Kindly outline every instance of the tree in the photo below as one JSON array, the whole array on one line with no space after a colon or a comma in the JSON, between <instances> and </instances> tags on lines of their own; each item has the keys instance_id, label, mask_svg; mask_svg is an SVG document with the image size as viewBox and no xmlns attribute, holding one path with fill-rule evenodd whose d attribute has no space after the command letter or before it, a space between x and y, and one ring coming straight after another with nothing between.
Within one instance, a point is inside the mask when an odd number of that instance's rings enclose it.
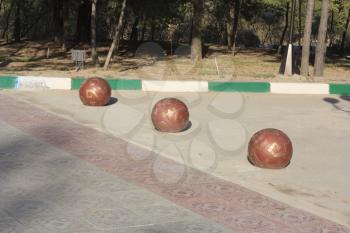
<instances>
[{"instance_id":1,"label":"tree","mask_svg":"<svg viewBox=\"0 0 350 233\"><path fill-rule=\"evenodd\" d=\"M19 0L17 0L16 3L16 14L15 18L14 33L14 37L16 42L19 42L21 38L21 4Z\"/></svg>"},{"instance_id":2,"label":"tree","mask_svg":"<svg viewBox=\"0 0 350 233\"><path fill-rule=\"evenodd\" d=\"M299 0L298 15L298 43L299 47L301 46L301 42L302 28L302 0Z\"/></svg>"},{"instance_id":3,"label":"tree","mask_svg":"<svg viewBox=\"0 0 350 233\"><path fill-rule=\"evenodd\" d=\"M194 61L201 60L203 55L202 54L202 21L204 9L204 4L203 0L192 0L193 10L193 17L192 30L191 51L191 59Z\"/></svg>"},{"instance_id":4,"label":"tree","mask_svg":"<svg viewBox=\"0 0 350 233\"><path fill-rule=\"evenodd\" d=\"M309 67L310 47L311 39L312 27L312 23L313 15L315 0L308 0L306 16L305 23L302 52L301 69L301 75L305 77L309 75Z\"/></svg>"},{"instance_id":5,"label":"tree","mask_svg":"<svg viewBox=\"0 0 350 233\"><path fill-rule=\"evenodd\" d=\"M146 30L147 22L146 24L147 20L147 12L144 12L143 15L142 26L141 35L141 39L140 39L142 43L144 40Z\"/></svg>"},{"instance_id":6,"label":"tree","mask_svg":"<svg viewBox=\"0 0 350 233\"><path fill-rule=\"evenodd\" d=\"M8 35L10 20L11 15L13 10L15 6L15 3L12 1L10 4L10 5L9 9L5 18L5 24L2 35L2 38L6 37L6 42L8 43L9 38Z\"/></svg>"},{"instance_id":7,"label":"tree","mask_svg":"<svg viewBox=\"0 0 350 233\"><path fill-rule=\"evenodd\" d=\"M97 64L98 58L97 50L96 49L96 9L97 1L99 0L92 0L91 3L92 4L91 9L91 54L93 63L96 67Z\"/></svg>"},{"instance_id":8,"label":"tree","mask_svg":"<svg viewBox=\"0 0 350 233\"><path fill-rule=\"evenodd\" d=\"M234 16L235 16L233 3L234 2L230 1L227 3L226 18L226 28L227 40L227 44L228 50L231 50L233 45L233 27Z\"/></svg>"},{"instance_id":9,"label":"tree","mask_svg":"<svg viewBox=\"0 0 350 233\"><path fill-rule=\"evenodd\" d=\"M63 38L62 45L62 49L63 51L67 51L67 45L69 25L69 4L68 6L69 0L63 0L62 5L63 24L63 31L62 40Z\"/></svg>"},{"instance_id":10,"label":"tree","mask_svg":"<svg viewBox=\"0 0 350 233\"><path fill-rule=\"evenodd\" d=\"M55 42L59 42L62 41L63 37L62 39L63 32L62 34L63 25L62 10L63 5L61 0L55 0L52 2L53 12L52 18L53 22L53 37Z\"/></svg>"},{"instance_id":11,"label":"tree","mask_svg":"<svg viewBox=\"0 0 350 233\"><path fill-rule=\"evenodd\" d=\"M345 46L345 42L348 28L349 27L350 19L350 8L348 11L348 16L346 20L344 31L342 37L340 49L340 54L343 55L344 50Z\"/></svg>"},{"instance_id":12,"label":"tree","mask_svg":"<svg viewBox=\"0 0 350 233\"><path fill-rule=\"evenodd\" d=\"M108 67L114 51L116 48L117 50L119 46L120 36L120 32L123 24L124 16L127 0L123 0L123 1L119 18L117 25L116 24L115 34L111 45L104 65L104 69L108 69Z\"/></svg>"},{"instance_id":13,"label":"tree","mask_svg":"<svg viewBox=\"0 0 350 233\"><path fill-rule=\"evenodd\" d=\"M235 53L236 41L238 28L239 20L241 5L241 1L239 0L235 0L235 9L234 14L233 31L233 41L232 50L233 56Z\"/></svg>"},{"instance_id":14,"label":"tree","mask_svg":"<svg viewBox=\"0 0 350 233\"><path fill-rule=\"evenodd\" d=\"M280 39L279 45L279 49L278 53L279 53L283 45L284 39L285 36L288 29L289 23L289 2L286 3L285 14L285 24L282 35Z\"/></svg>"},{"instance_id":15,"label":"tree","mask_svg":"<svg viewBox=\"0 0 350 233\"><path fill-rule=\"evenodd\" d=\"M76 30L76 40L79 42L88 42L90 38L91 20L91 5L90 0L82 0L79 5L78 10L78 14Z\"/></svg>"},{"instance_id":16,"label":"tree","mask_svg":"<svg viewBox=\"0 0 350 233\"><path fill-rule=\"evenodd\" d=\"M317 76L322 77L324 72L325 55L327 47L326 40L328 26L329 6L329 0L322 0L321 11L321 17L319 26L317 43L316 50L315 58L314 75Z\"/></svg>"}]
</instances>

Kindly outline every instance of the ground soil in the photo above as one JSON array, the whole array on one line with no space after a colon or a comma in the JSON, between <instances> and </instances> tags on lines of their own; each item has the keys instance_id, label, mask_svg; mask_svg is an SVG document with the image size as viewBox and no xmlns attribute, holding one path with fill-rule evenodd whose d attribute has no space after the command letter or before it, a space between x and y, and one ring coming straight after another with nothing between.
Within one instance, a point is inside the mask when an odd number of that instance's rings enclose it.
<instances>
[{"instance_id":1,"label":"ground soil","mask_svg":"<svg viewBox=\"0 0 350 233\"><path fill-rule=\"evenodd\" d=\"M126 49L131 46L124 45L113 59L108 71L101 68L108 51L108 44L99 46L98 50L100 66L93 66L90 56L89 45L77 45L73 48L86 50L87 57L84 68L77 71L71 59L71 51L62 51L59 45L52 42L45 42L24 41L20 43L1 44L0 51L0 75L34 75L47 76L70 77L85 76L83 77L100 76L111 78L122 77L128 79L171 80L211 80L234 81L252 81L295 82L350 83L350 61L345 58L327 58L324 78L311 77L306 78L296 75L289 77L278 75L281 57L275 50L263 49L238 49L235 56L228 52L224 46L210 45L206 48L206 56L203 61L195 64L189 59L189 46L183 44L172 48L161 43L146 42L133 47L137 49ZM310 74L314 67L310 66Z\"/></svg>"}]
</instances>

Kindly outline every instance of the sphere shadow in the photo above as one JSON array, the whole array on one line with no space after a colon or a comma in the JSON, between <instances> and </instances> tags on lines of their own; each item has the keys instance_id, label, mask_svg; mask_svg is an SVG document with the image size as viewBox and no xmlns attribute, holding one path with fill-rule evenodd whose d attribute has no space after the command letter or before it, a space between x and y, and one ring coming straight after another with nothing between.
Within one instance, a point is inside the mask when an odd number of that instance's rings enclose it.
<instances>
[{"instance_id":1,"label":"sphere shadow","mask_svg":"<svg viewBox=\"0 0 350 233\"><path fill-rule=\"evenodd\" d=\"M119 100L117 98L113 97L111 97L109 101L105 106L110 106L116 104Z\"/></svg>"},{"instance_id":2,"label":"sphere shadow","mask_svg":"<svg viewBox=\"0 0 350 233\"><path fill-rule=\"evenodd\" d=\"M190 130L192 127L192 123L193 122L189 121L184 129L179 132L184 132Z\"/></svg>"}]
</instances>

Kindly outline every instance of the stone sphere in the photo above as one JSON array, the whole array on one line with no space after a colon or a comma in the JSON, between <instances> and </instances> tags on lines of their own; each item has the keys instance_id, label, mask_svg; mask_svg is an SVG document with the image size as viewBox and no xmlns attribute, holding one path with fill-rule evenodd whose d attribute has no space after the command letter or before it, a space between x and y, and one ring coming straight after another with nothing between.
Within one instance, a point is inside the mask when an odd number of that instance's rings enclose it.
<instances>
[{"instance_id":1,"label":"stone sphere","mask_svg":"<svg viewBox=\"0 0 350 233\"><path fill-rule=\"evenodd\" d=\"M185 130L189 123L189 112L187 106L181 101L175 98L166 98L157 102L153 108L151 116L153 124L156 130L163 132L175 133Z\"/></svg>"},{"instance_id":2,"label":"stone sphere","mask_svg":"<svg viewBox=\"0 0 350 233\"><path fill-rule=\"evenodd\" d=\"M279 130L275 129L264 129L254 134L249 143L248 150L248 158L250 162L254 165L258 167L272 169L279 169L284 168L289 165L290 161L292 157L293 151L292 143L288 136L283 132Z\"/></svg>"},{"instance_id":3,"label":"stone sphere","mask_svg":"<svg viewBox=\"0 0 350 233\"><path fill-rule=\"evenodd\" d=\"M111 88L107 81L101 78L95 77L88 79L84 81L80 88L79 93L80 98L83 104L89 106L104 106L110 101L111 93Z\"/></svg>"}]
</instances>

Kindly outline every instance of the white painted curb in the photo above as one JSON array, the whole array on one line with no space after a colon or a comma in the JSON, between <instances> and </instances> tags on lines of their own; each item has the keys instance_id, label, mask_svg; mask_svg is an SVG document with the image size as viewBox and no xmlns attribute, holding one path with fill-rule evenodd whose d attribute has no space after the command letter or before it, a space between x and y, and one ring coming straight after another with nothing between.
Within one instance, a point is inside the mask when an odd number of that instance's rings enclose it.
<instances>
[{"instance_id":1,"label":"white painted curb","mask_svg":"<svg viewBox=\"0 0 350 233\"><path fill-rule=\"evenodd\" d=\"M166 92L208 92L208 82L206 81L154 81L142 80L142 90L145 91Z\"/></svg>"},{"instance_id":2,"label":"white painted curb","mask_svg":"<svg viewBox=\"0 0 350 233\"><path fill-rule=\"evenodd\" d=\"M11 83L14 77L16 79L15 86L11 86L10 89L29 90L43 90L47 89L58 90L72 90L72 78L29 76L14 76L8 77ZM141 82L142 86L141 91L165 92L209 92L210 81L179 81L173 80L169 81L155 80L136 80ZM278 83L270 82L270 90L266 93L287 94L330 94L331 84L313 83ZM241 83L237 83L241 87L250 82L245 82ZM4 88L9 88L7 84L3 84ZM251 93L255 91L247 91ZM139 90L140 86L136 89ZM235 82L231 83L235 85Z\"/></svg>"},{"instance_id":3,"label":"white painted curb","mask_svg":"<svg viewBox=\"0 0 350 233\"><path fill-rule=\"evenodd\" d=\"M270 83L270 93L283 94L329 94L329 85L327 84L322 84L316 83L318 84L310 83Z\"/></svg>"},{"instance_id":4,"label":"white painted curb","mask_svg":"<svg viewBox=\"0 0 350 233\"><path fill-rule=\"evenodd\" d=\"M66 90L70 90L71 88L71 78L66 78L50 77L46 77L26 76L18 76L16 83L16 89L23 89L27 90L40 89L49 89Z\"/></svg>"}]
</instances>

